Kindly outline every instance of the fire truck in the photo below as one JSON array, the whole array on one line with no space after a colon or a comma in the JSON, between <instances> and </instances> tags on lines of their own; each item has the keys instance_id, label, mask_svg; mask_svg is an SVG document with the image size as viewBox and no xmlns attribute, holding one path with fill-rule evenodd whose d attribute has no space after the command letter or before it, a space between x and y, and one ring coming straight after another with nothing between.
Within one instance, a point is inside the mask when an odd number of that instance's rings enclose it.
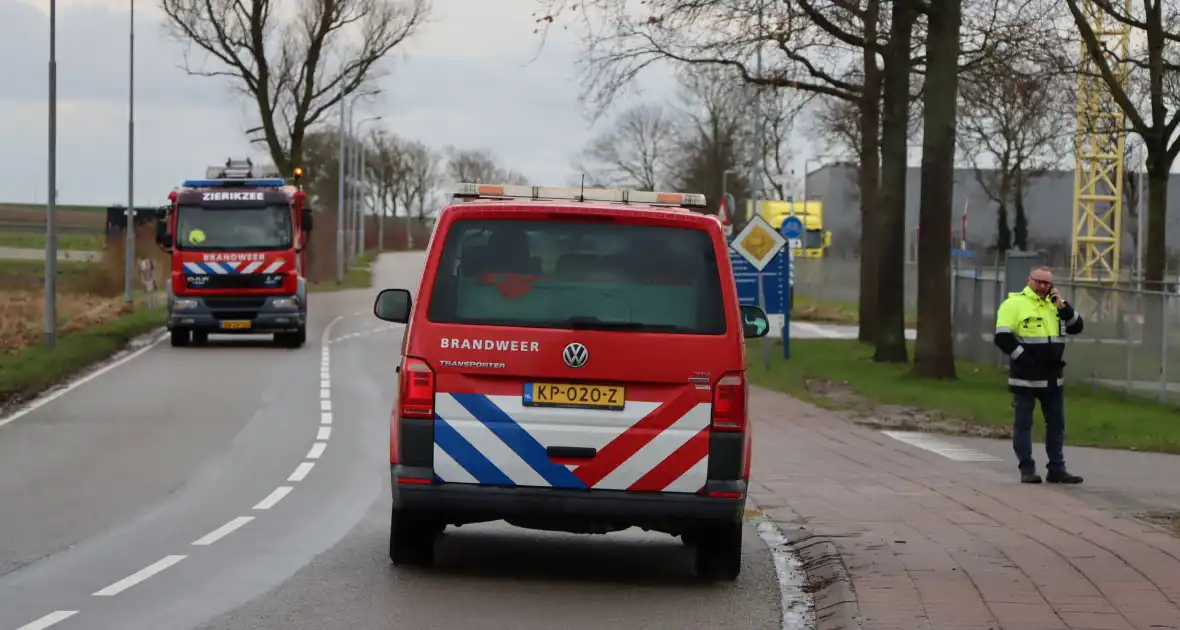
<instances>
[{"instance_id":1,"label":"fire truck","mask_svg":"<svg viewBox=\"0 0 1180 630\"><path fill-rule=\"evenodd\" d=\"M205 179L188 180L169 194L169 204L158 209L156 223L156 244L170 255L170 276L167 285L168 326L173 347L205 344L210 334L272 334L276 343L289 347L300 347L306 342L307 308L305 277L307 237L312 228L312 214L305 193L298 184L303 169L295 168L294 184L277 177L261 177L251 160L229 160L222 166L208 167Z\"/></svg>"}]
</instances>

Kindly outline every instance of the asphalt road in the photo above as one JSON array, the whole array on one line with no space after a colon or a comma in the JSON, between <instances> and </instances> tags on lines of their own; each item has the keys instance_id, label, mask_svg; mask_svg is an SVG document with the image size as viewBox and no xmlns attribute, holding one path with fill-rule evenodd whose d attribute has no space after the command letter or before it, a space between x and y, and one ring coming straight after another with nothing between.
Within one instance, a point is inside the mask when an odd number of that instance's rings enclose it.
<instances>
[{"instance_id":1,"label":"asphalt road","mask_svg":"<svg viewBox=\"0 0 1180 630\"><path fill-rule=\"evenodd\" d=\"M531 532L499 523L448 529L433 570L393 569L388 560L389 483L387 461L387 428L401 329L372 318L372 290L313 295L310 343L298 351L233 340L213 347L174 349L163 343L0 429L0 630L113 630L394 628L569 629L604 627L780 629L780 589L770 554L752 525L747 528L745 568L736 585L705 585L693 578L691 553L670 536L632 531L596 537ZM419 255L385 255L376 268L378 286L416 287Z\"/></svg>"}]
</instances>

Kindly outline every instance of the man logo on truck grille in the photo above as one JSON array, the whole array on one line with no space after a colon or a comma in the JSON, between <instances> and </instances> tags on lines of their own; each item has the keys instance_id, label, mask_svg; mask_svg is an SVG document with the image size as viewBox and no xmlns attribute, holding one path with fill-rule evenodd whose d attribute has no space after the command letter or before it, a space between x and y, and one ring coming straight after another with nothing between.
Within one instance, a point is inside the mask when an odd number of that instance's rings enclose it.
<instances>
[{"instance_id":1,"label":"man logo on truck grille","mask_svg":"<svg viewBox=\"0 0 1180 630\"><path fill-rule=\"evenodd\" d=\"M563 358L566 364L572 368L579 368L585 365L588 359L588 350L583 344L575 342L567 345L563 351Z\"/></svg>"}]
</instances>

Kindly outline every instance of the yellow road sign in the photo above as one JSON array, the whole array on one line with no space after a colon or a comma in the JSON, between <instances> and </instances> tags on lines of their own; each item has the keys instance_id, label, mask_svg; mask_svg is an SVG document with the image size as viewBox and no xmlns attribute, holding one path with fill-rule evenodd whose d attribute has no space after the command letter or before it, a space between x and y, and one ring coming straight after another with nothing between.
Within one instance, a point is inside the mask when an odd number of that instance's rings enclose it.
<instances>
[{"instance_id":1,"label":"yellow road sign","mask_svg":"<svg viewBox=\"0 0 1180 630\"><path fill-rule=\"evenodd\" d=\"M759 215L755 215L734 239L730 246L759 271L764 269L787 242L785 238L770 226L768 222Z\"/></svg>"}]
</instances>

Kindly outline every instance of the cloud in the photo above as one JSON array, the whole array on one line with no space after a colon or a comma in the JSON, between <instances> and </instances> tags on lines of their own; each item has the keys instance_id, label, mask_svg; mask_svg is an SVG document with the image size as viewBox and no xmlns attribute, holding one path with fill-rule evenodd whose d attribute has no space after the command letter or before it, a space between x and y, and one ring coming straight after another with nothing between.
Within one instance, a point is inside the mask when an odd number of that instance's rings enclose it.
<instances>
[{"instance_id":1,"label":"cloud","mask_svg":"<svg viewBox=\"0 0 1180 630\"><path fill-rule=\"evenodd\" d=\"M388 130L439 149L448 146L491 149L505 165L542 184L562 185L572 178L570 162L591 135L590 126L578 105L579 86L575 65L578 48L568 33L557 32L540 51L534 16L535 0L435 0L431 20L414 39L388 59L380 97L357 107L357 119L377 115ZM126 203L128 19L127 0L59 0L58 5L58 182L60 203ZM182 179L202 174L206 165L247 154L266 159L243 139L242 132L254 119L249 102L234 92L226 80L188 76L181 68L185 47L166 36L157 6L140 2L136 10L136 204L155 204ZM0 40L0 112L0 201L42 201L46 198L48 17L46 0L0 0L0 23L5 25L5 37ZM668 92L658 89L647 98L659 98ZM337 111L325 123L336 125Z\"/></svg>"}]
</instances>

